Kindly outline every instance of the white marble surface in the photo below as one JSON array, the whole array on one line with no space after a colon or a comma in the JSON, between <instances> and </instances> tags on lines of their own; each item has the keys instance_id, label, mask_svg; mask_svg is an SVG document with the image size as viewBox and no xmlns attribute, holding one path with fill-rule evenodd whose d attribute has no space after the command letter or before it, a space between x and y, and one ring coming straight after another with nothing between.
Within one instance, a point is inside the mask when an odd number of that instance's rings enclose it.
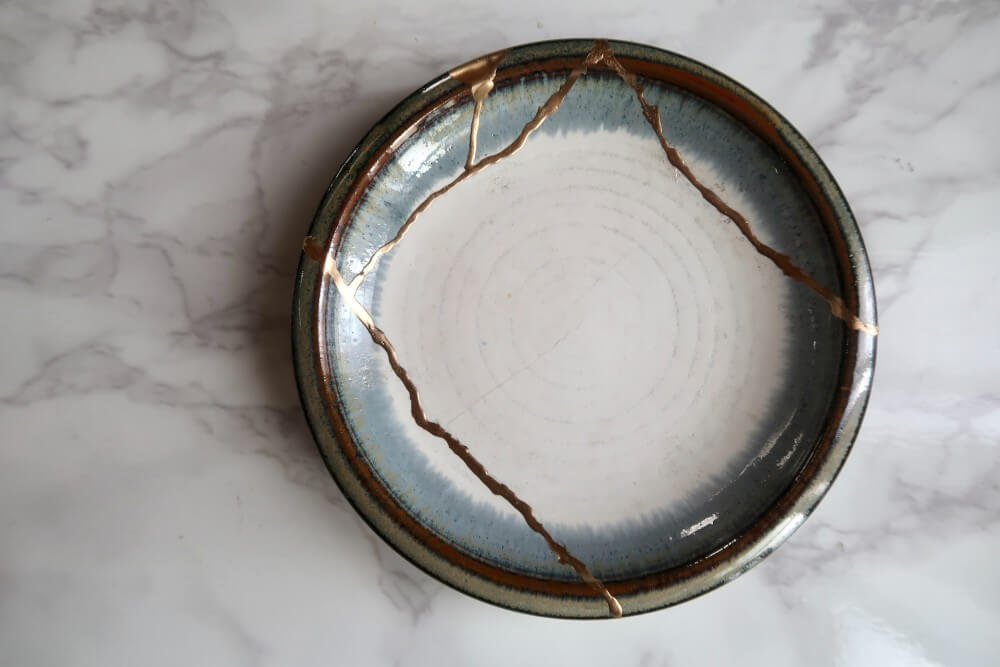
<instances>
[{"instance_id":1,"label":"white marble surface","mask_svg":"<svg viewBox=\"0 0 1000 667\"><path fill-rule=\"evenodd\" d=\"M1000 447L1000 262L1000 144L996 123L1000 99L1000 6L996 2L648 3L576 2L571 12L522 1L477 6L437 0L416 4L186 0L157 3L17 0L0 5L0 502L0 665L467 665L552 664L982 665L1000 655ZM301 417L290 366L288 317L294 267L311 212L338 163L366 128L406 92L460 61L514 43L581 34L623 38L669 47L720 68L772 101L814 143L842 184L860 220L877 275L881 334L873 400L854 454L818 512L772 557L736 582L677 608L623 621L587 623L540 619L492 608L439 585L386 548L356 517L320 463Z\"/></svg>"}]
</instances>

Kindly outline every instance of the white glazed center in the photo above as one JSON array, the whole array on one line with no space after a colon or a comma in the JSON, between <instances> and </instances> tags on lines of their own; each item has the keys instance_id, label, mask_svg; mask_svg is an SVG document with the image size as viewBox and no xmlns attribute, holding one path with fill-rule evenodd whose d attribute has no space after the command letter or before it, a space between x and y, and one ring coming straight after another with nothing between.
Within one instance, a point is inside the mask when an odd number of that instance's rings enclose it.
<instances>
[{"instance_id":1,"label":"white glazed center","mask_svg":"<svg viewBox=\"0 0 1000 667\"><path fill-rule=\"evenodd\" d=\"M756 429L781 384L781 360L789 331L782 308L790 282L765 259L667 163L654 137L602 131L588 134L535 134L521 151L461 183L431 205L380 269L376 320L392 342L419 391L426 414L457 436L496 478L510 486L546 523L608 525L680 507L693 492L721 488L764 448ZM439 439L415 432L414 442L435 468L473 498L504 514L515 513L507 503L491 495ZM693 158L691 166L735 205L740 200ZM401 423L413 425L404 391L393 392L393 405Z\"/></svg>"}]
</instances>

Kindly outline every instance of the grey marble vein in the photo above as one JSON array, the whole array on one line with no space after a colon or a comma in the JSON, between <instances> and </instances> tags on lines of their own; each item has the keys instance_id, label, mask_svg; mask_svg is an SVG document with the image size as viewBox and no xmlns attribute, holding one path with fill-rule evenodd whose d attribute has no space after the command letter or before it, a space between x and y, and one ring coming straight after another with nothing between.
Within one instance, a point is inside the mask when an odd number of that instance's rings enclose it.
<instances>
[{"instance_id":1,"label":"grey marble vein","mask_svg":"<svg viewBox=\"0 0 1000 667\"><path fill-rule=\"evenodd\" d=\"M1000 108L1000 4L988 1L575 4L572 11L520 1L490 5L441 0L415 5L302 1L276 3L13 0L0 6L0 402L0 663L13 665L204 664L506 665L511 664L986 664L995 658L1000 611L1000 399L1000 311L997 307L1000 185L995 109ZM479 53L537 39L596 34L657 44L719 67L768 99L813 141L844 189L863 228L877 282L881 328L878 366L868 418L845 469L818 511L774 556L734 583L675 609L618 623L584 624L537 619L490 607L437 584L386 547L363 525L329 479L301 418L288 349L289 304L299 248L314 206L337 166L368 126L415 86Z\"/></svg>"}]
</instances>

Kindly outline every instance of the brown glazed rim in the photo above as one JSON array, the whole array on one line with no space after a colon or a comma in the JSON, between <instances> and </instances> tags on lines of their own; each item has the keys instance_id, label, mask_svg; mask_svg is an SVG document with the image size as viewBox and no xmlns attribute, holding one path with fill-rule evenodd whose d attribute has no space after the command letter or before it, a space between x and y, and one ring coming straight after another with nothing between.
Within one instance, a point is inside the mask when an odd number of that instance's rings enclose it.
<instances>
[{"instance_id":1,"label":"brown glazed rim","mask_svg":"<svg viewBox=\"0 0 1000 667\"><path fill-rule=\"evenodd\" d=\"M327 466L350 501L371 527L402 555L437 578L473 596L511 609L552 616L586 618L607 616L604 600L583 581L556 581L508 571L474 558L442 539L406 512L373 472L349 432L324 361L324 294L326 278L321 263L304 254L300 260L293 315L293 349L298 385L306 416ZM667 606L709 591L752 567L788 537L822 498L850 450L867 403L875 354L875 338L845 326L839 387L821 434L805 464L788 489L752 525L719 550L684 565L637 578L604 582L629 615ZM783 157L812 201L824 225L838 265L841 295L849 309L865 321L875 324L875 302L868 260L854 218L838 186L818 156L789 123L761 99L724 75L687 58L644 45L611 41L610 47L625 68L639 76L680 87L720 107L748 127ZM325 254L338 245L368 184L425 117L443 105L472 101L469 87L444 74L414 93L377 123L350 155L327 190L309 233ZM496 85L536 72L561 73L576 67L594 44L594 40L562 40L515 47L507 52L496 73Z\"/></svg>"}]
</instances>

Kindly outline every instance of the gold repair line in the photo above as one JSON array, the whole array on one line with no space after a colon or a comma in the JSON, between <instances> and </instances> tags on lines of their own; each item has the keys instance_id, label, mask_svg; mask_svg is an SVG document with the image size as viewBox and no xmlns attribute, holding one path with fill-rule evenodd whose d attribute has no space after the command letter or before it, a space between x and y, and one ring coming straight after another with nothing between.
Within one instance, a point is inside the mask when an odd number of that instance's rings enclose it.
<instances>
[{"instance_id":1,"label":"gold repair line","mask_svg":"<svg viewBox=\"0 0 1000 667\"><path fill-rule=\"evenodd\" d=\"M474 165L481 111L484 101L494 87L494 81L498 67L506 55L507 49L483 57L466 64L449 72L451 77L469 85L474 102L473 113L470 130L468 155L465 165L465 169L469 169Z\"/></svg>"},{"instance_id":2,"label":"gold repair line","mask_svg":"<svg viewBox=\"0 0 1000 667\"><path fill-rule=\"evenodd\" d=\"M303 253L310 259L317 262L323 262L325 257L326 252L321 243L314 237L310 235L305 237L303 244Z\"/></svg>"},{"instance_id":3,"label":"gold repair line","mask_svg":"<svg viewBox=\"0 0 1000 667\"><path fill-rule=\"evenodd\" d=\"M383 331L377 327L370 313L357 300L357 290L381 257L398 245L417 218L433 201L470 176L513 154L522 147L530 135L550 116L556 111L577 80L601 58L596 45L579 66L573 69L558 90L549 97L515 139L505 148L475 164L471 164L474 144L470 144L470 157L463 172L449 183L428 195L413 211L391 240L376 250L359 273L347 284L337 266L337 257L332 253L327 255L324 264L324 272L331 277L338 291L351 310L368 331L374 343L382 347L394 372L404 386L409 396L412 416L416 424L425 431L445 441L449 448L491 492L503 498L520 513L529 527L543 538L559 563L571 566L582 580L605 598L611 617L621 617L623 612L620 604L601 581L594 577L584 563L572 555L564 545L556 541L534 514L531 506L518 497L514 491L490 475L464 444L437 422L428 419L420 403L417 388L400 362L394 348ZM496 65L492 65L488 86L481 86L483 100L492 88ZM504 54L495 55L497 65Z\"/></svg>"},{"instance_id":4,"label":"gold repair line","mask_svg":"<svg viewBox=\"0 0 1000 667\"><path fill-rule=\"evenodd\" d=\"M560 105L575 83L590 67L600 61L600 55L596 49L589 53L581 65L571 71L566 80L538 109L534 117L528 121L519 134L507 147L466 168L454 179L429 195L414 209L392 239L380 247L373 253L359 273L355 275L348 285L351 291L356 294L361 284L382 257L400 243L420 214L435 200L469 177L511 155L521 148L529 137L550 116L557 111Z\"/></svg>"},{"instance_id":5,"label":"gold repair line","mask_svg":"<svg viewBox=\"0 0 1000 667\"><path fill-rule=\"evenodd\" d=\"M467 158L465 165L466 170L470 169L474 163L477 145L477 138L479 127L481 110L484 101L474 96L474 105L469 140L469 148ZM490 87L492 89L492 82Z\"/></svg>"},{"instance_id":6,"label":"gold repair line","mask_svg":"<svg viewBox=\"0 0 1000 667\"><path fill-rule=\"evenodd\" d=\"M674 147L667 142L663 133L658 107L649 103L644 96L644 89L634 74L625 69L613 54L607 41L599 40L594 48L601 54L601 60L622 78L625 83L635 91L644 116L655 132L668 160L699 192L705 200L734 223L753 247L787 276L805 285L827 302L833 315L847 323L851 328L874 336L878 335L878 326L861 321L847 306L841 297L834 294L792 262L791 258L762 242L754 233L745 217L727 204L713 191L699 181Z\"/></svg>"},{"instance_id":7,"label":"gold repair line","mask_svg":"<svg viewBox=\"0 0 1000 667\"><path fill-rule=\"evenodd\" d=\"M663 135L658 108L645 99L644 90L635 77L618 62L606 41L599 39L581 64L571 71L563 85L544 103L510 145L478 163L474 162L482 103L491 91L497 67L506 53L500 52L472 62L449 73L455 78L469 83L474 99L473 117L470 132L469 152L463 172L449 183L430 194L410 215L392 239L377 249L348 285L337 268L335 256L328 254L323 267L354 314L367 329L373 341L385 351L390 365L409 395L412 415L418 426L446 442L449 447L491 492L502 497L522 515L529 527L543 538L559 562L572 566L583 581L602 594L613 617L622 616L622 607L601 581L592 575L584 563L572 556L565 546L557 542L534 515L533 510L508 487L491 476L465 445L439 424L427 418L420 403L416 387L399 361L394 348L383 331L376 326L372 317L356 298L358 289L382 256L399 244L417 218L433 201L470 176L516 152L542 123L556 111L577 80L592 66L603 61L635 91L645 117L653 129L670 163L679 170L710 204L733 221L755 249L770 260L786 275L806 285L828 303L833 314L857 330L874 335L879 332L875 325L862 322L847 307L841 298L830 292L793 263L790 258L765 244L753 233L746 218L729 206L711 190L702 184ZM307 241L307 250L315 250Z\"/></svg>"},{"instance_id":8,"label":"gold repair line","mask_svg":"<svg viewBox=\"0 0 1000 667\"><path fill-rule=\"evenodd\" d=\"M417 425L428 433L445 441L449 448L492 493L501 497L519 512L531 529L543 538L560 563L570 565L585 583L601 593L607 603L612 616L621 617L622 609L616 598L612 596L603 583L594 577L583 562L573 556L564 545L556 541L534 514L532 508L509 487L490 475L482 464L461 441L438 423L428 419L420 402L418 390L399 360L396 351L383 331L376 326L371 315L358 300L338 270L335 258L328 256L324 266L324 272L331 277L341 296L358 319L368 331L373 341L385 351L390 365L408 393L412 417Z\"/></svg>"}]
</instances>

